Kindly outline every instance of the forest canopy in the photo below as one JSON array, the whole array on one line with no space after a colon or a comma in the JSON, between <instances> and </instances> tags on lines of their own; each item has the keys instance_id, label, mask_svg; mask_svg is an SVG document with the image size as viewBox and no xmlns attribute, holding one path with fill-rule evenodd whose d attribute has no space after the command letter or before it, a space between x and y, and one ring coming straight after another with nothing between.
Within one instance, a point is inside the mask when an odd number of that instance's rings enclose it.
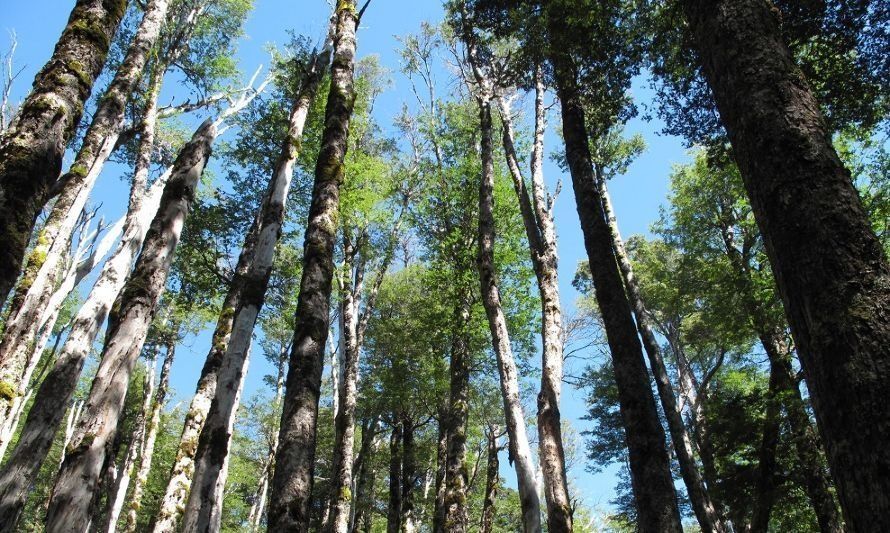
<instances>
[{"instance_id":1,"label":"forest canopy","mask_svg":"<svg viewBox=\"0 0 890 533\"><path fill-rule=\"evenodd\" d=\"M0 86L0 531L413 533L514 532L890 532L890 407L890 11L877 0L470 0L286 2L279 0L56 0L0 7L7 30Z\"/></svg>"}]
</instances>

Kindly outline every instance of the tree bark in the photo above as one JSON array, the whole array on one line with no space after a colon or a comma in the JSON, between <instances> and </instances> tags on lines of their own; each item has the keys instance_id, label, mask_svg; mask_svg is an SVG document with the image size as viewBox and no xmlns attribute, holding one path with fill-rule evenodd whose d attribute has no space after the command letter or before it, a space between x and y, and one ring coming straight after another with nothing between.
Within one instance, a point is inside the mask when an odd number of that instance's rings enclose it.
<instances>
[{"instance_id":1,"label":"tree bark","mask_svg":"<svg viewBox=\"0 0 890 533\"><path fill-rule=\"evenodd\" d=\"M446 487L446 477L448 445L448 407L446 403L438 407L437 412L438 434L437 438L436 457L435 488L433 523L433 531L436 533L441 533L444 521L445 505L444 506Z\"/></svg>"},{"instance_id":2,"label":"tree bark","mask_svg":"<svg viewBox=\"0 0 890 533\"><path fill-rule=\"evenodd\" d=\"M527 533L541 531L541 511L531 454L520 395L519 380L501 300L495 265L494 247L495 243L494 190L493 132L490 97L486 93L477 96L480 118L482 170L479 189L478 260L482 299L487 316L494 350L497 360L506 424L509 435L510 455L517 474L517 486L520 498L523 531ZM502 103L500 115L508 117L504 120L504 144L520 203L523 218L530 241L534 238L537 246L531 244L533 257L541 248L538 225L531 208L531 202L514 158L509 112ZM467 39L468 54L479 85L482 91L489 92L489 81L485 79L477 62L474 43Z\"/></svg>"},{"instance_id":3,"label":"tree bark","mask_svg":"<svg viewBox=\"0 0 890 533\"><path fill-rule=\"evenodd\" d=\"M551 58L557 83L557 94L561 104L566 156L572 178L573 186L597 301L601 312L610 348L628 449L631 479L638 516L638 528L644 532L682 532L666 445L634 321L614 252L609 229L594 176L583 109L575 79L575 70L570 57L554 49Z\"/></svg>"},{"instance_id":4,"label":"tree bark","mask_svg":"<svg viewBox=\"0 0 890 533\"><path fill-rule=\"evenodd\" d=\"M497 441L497 437L492 431L487 436L487 455L486 482L485 494L483 506L480 533L491 533L493 529L494 521L496 497L500 482L498 454L500 450Z\"/></svg>"},{"instance_id":5,"label":"tree bark","mask_svg":"<svg viewBox=\"0 0 890 533\"><path fill-rule=\"evenodd\" d=\"M376 469L373 462L373 455L376 451L377 424L379 420L374 416L362 422L362 432L358 465L358 474L355 493L355 503L353 507L349 530L354 533L360 529L363 522L365 513L370 513L373 505L374 497L372 491L373 479L376 474Z\"/></svg>"},{"instance_id":6,"label":"tree bark","mask_svg":"<svg viewBox=\"0 0 890 533\"><path fill-rule=\"evenodd\" d=\"M614 251L625 285L626 291L632 307L637 327L650 363L678 462L681 474L695 515L703 531L719 533L726 531L695 461L692 442L683 420L681 412L678 406L660 347L655 334L620 233L605 180L601 172L595 172L604 213L608 222Z\"/></svg>"},{"instance_id":7,"label":"tree bark","mask_svg":"<svg viewBox=\"0 0 890 533\"><path fill-rule=\"evenodd\" d=\"M50 59L36 76L32 90L21 106L13 123L0 140L0 302L4 302L21 270L22 262L36 219L49 197L50 189L58 181L64 153L74 134L95 81L103 67L111 42L129 3L125 0L78 0Z\"/></svg>"},{"instance_id":8,"label":"tree bark","mask_svg":"<svg viewBox=\"0 0 890 533\"><path fill-rule=\"evenodd\" d=\"M417 483L417 468L415 438L415 428L413 420L407 414L403 414L401 422L402 426L402 447L401 500L401 506L400 529L401 533L414 533L417 528L417 518L415 510L415 490Z\"/></svg>"},{"instance_id":9,"label":"tree bark","mask_svg":"<svg viewBox=\"0 0 890 533\"><path fill-rule=\"evenodd\" d=\"M779 383L780 378L778 369L771 365L769 384L766 400L766 407L762 437L759 453L758 475L754 509L750 529L751 533L767 533L771 511L775 501L776 485L776 455L779 438L781 422L780 416Z\"/></svg>"},{"instance_id":10,"label":"tree bark","mask_svg":"<svg viewBox=\"0 0 890 533\"><path fill-rule=\"evenodd\" d=\"M783 41L777 17L768 3L757 0L723 0L716 2L687 0L683 3L705 74L729 137L757 220L798 350L848 527L854 531L889 530L890 526L890 416L885 400L890 394L890 365L886 348L890 342L890 268L847 171L836 154L815 97Z\"/></svg>"},{"instance_id":11,"label":"tree bark","mask_svg":"<svg viewBox=\"0 0 890 533\"><path fill-rule=\"evenodd\" d=\"M308 113L330 58L330 48L326 48L315 55L292 107L288 132L259 209L245 239L233 280L230 285L203 370L202 381L214 381L212 399L204 419L194 454L194 470L183 517L183 532L201 532L219 529L223 500L214 496L222 490L220 479L229 450L238 402L238 394L247 370L248 354L256 321L262 308L272 271L275 249L280 238L293 170Z\"/></svg>"},{"instance_id":12,"label":"tree bark","mask_svg":"<svg viewBox=\"0 0 890 533\"><path fill-rule=\"evenodd\" d=\"M115 533L120 516L123 509L133 472L144 450L144 445L155 385L155 374L157 359L157 351L153 350L143 383L143 390L142 407L137 416L135 427L124 462L120 467L113 487L109 492L110 504L105 531L109 533Z\"/></svg>"},{"instance_id":13,"label":"tree bark","mask_svg":"<svg viewBox=\"0 0 890 533\"><path fill-rule=\"evenodd\" d=\"M509 107L503 99L498 100L504 129L502 139L509 169L519 201L542 306L542 338L543 342L541 390L538 396L538 418L539 452L548 516L548 529L569 532L572 528L571 505L569 500L559 403L563 371L563 326L558 284L558 262L557 245L551 201L544 184L543 167L543 139L545 131L544 87L542 73L538 67L535 78L535 126L531 162L532 188L531 197L518 165Z\"/></svg>"},{"instance_id":14,"label":"tree bark","mask_svg":"<svg viewBox=\"0 0 890 533\"><path fill-rule=\"evenodd\" d=\"M805 490L817 517L822 532L837 532L843 529L840 515L831 490L831 481L823 468L817 439L802 399L792 366L792 351L785 338L784 328L773 323L769 315L766 303L759 299L752 275L752 253L743 246L741 250L735 245L731 217L721 215L720 231L726 255L734 270L736 285L744 308L769 360L771 381L775 378L775 391L770 393L771 401L785 408L798 456L797 469L801 474ZM756 525L765 531L768 524L768 506L764 507L766 518L762 517ZM767 419L765 423L768 430L778 432L778 428L769 427L780 422Z\"/></svg>"},{"instance_id":15,"label":"tree bark","mask_svg":"<svg viewBox=\"0 0 890 533\"><path fill-rule=\"evenodd\" d=\"M88 526L91 503L99 489L100 475L107 456L108 446L114 438L129 379L162 294L183 224L188 214L200 176L211 153L211 146L217 134L219 124L207 119L179 155L172 174L165 187L159 210L148 231L142 251L130 276L116 303L116 312L111 316L99 367L85 408L55 484L47 513L46 523L49 530L82 529Z\"/></svg>"},{"instance_id":16,"label":"tree bark","mask_svg":"<svg viewBox=\"0 0 890 533\"><path fill-rule=\"evenodd\" d=\"M98 101L98 105L74 162L67 173L60 178L54 187L61 190L29 256L23 277L10 308L10 317L0 350L0 366L3 370L4 383L19 388L28 385L16 381L8 372L23 365L38 334L38 322L35 318L47 304L60 278L78 219L106 160L112 153L124 119L125 107L131 93L142 75L150 50L158 38L168 5L167 0L155 0L147 6L141 22L123 60L108 88Z\"/></svg>"},{"instance_id":17,"label":"tree bark","mask_svg":"<svg viewBox=\"0 0 890 533\"><path fill-rule=\"evenodd\" d=\"M330 91L325 114L325 122L305 236L303 271L297 306L294 336L286 387L269 511L269 531L307 531L310 518L310 502L315 456L317 415L324 352L329 324L330 297L332 286L334 241L336 233L340 187L342 183L350 120L354 102L354 88L353 81L356 41L355 35L358 18L354 0L342 0L337 3Z\"/></svg>"},{"instance_id":18,"label":"tree bark","mask_svg":"<svg viewBox=\"0 0 890 533\"><path fill-rule=\"evenodd\" d=\"M38 390L16 447L0 472L0 523L8 524L9 529L0 526L0 531L13 531L25 503L29 489L46 457L76 387L82 367L104 322L118 294L123 287L132 264L142 245L146 231L160 204L161 193L170 174L170 170L158 179L148 192L144 191L145 180L134 179L123 236L116 250L103 267L92 290L74 319L70 331L56 362ZM143 177L147 178L147 165Z\"/></svg>"},{"instance_id":19,"label":"tree bark","mask_svg":"<svg viewBox=\"0 0 890 533\"><path fill-rule=\"evenodd\" d=\"M468 300L465 298L458 308L455 322L457 326L450 351L450 378L449 403L445 418L447 441L445 460L444 495L442 505L441 531L448 533L461 533L467 530L468 522L467 496L468 474L466 463L466 448L470 387L470 351L466 337L469 325L470 311Z\"/></svg>"}]
</instances>

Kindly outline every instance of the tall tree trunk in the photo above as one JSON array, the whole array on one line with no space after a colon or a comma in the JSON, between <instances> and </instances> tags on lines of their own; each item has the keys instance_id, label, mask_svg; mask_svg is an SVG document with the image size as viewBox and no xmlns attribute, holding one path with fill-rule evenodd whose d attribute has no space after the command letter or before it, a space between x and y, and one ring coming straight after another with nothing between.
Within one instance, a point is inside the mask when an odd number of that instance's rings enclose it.
<instances>
[{"instance_id":1,"label":"tall tree trunk","mask_svg":"<svg viewBox=\"0 0 890 533\"><path fill-rule=\"evenodd\" d=\"M391 433L389 447L390 451L389 474L389 497L387 513L387 533L399 533L400 521L402 511L402 426L394 412L393 414L393 425Z\"/></svg>"},{"instance_id":2,"label":"tall tree trunk","mask_svg":"<svg viewBox=\"0 0 890 533\"><path fill-rule=\"evenodd\" d=\"M165 356L162 366L158 385L152 406L143 446L140 463L135 477L127 513L126 528L126 533L136 533L138 516L153 461L154 449L160 427L160 418L169 390L169 382L170 372L175 356L175 342L171 341L167 343Z\"/></svg>"},{"instance_id":3,"label":"tall tree trunk","mask_svg":"<svg viewBox=\"0 0 890 533\"><path fill-rule=\"evenodd\" d=\"M50 59L37 75L31 92L22 104L13 123L0 140L0 302L4 302L21 270L22 262L36 219L49 197L50 190L58 181L64 153L74 134L95 81L103 67L112 39L127 8L128 0L78 0Z\"/></svg>"},{"instance_id":4,"label":"tall tree trunk","mask_svg":"<svg viewBox=\"0 0 890 533\"><path fill-rule=\"evenodd\" d=\"M886 354L890 339L890 268L881 246L873 232L849 174L835 152L817 101L781 36L779 22L769 3L758 0L723 0L715 2L684 0L683 4L707 80L713 92L724 125L728 133L759 226L798 350L848 527L855 531L890 530L890 426L890 413L885 406L890 393L890 365Z\"/></svg>"},{"instance_id":5,"label":"tall tree trunk","mask_svg":"<svg viewBox=\"0 0 890 533\"><path fill-rule=\"evenodd\" d=\"M604 213L608 222L614 251L634 314L637 327L649 360L679 466L694 513L703 531L709 532L722 533L726 530L711 499L695 460L692 443L677 403L661 350L655 334L620 233L605 179L600 171L595 173Z\"/></svg>"},{"instance_id":6,"label":"tall tree trunk","mask_svg":"<svg viewBox=\"0 0 890 533\"><path fill-rule=\"evenodd\" d=\"M111 248L120 233L124 219L122 218L109 229L96 244L101 228L101 224L91 232L92 238L81 231L79 248L68 260L68 265L60 285L52 294L35 325L35 331L39 331L39 336L30 340L27 349L24 368L19 368L14 376L23 388L2 409L0 419L5 418L0 426L0 457L4 456L26 406L36 388L42 380L42 374L35 379L34 374L40 361L45 357L44 351L66 299L80 282L88 275ZM86 216L82 222L84 230L88 229L89 223L92 217ZM51 357L48 362L53 362Z\"/></svg>"},{"instance_id":7,"label":"tall tree trunk","mask_svg":"<svg viewBox=\"0 0 890 533\"><path fill-rule=\"evenodd\" d=\"M362 265L355 265L357 252L348 236L344 235L344 246L346 258L343 267L344 271L340 309L341 348L342 356L338 386L334 393L338 400L334 423L335 427L329 509L329 528L332 533L346 533L348 529L348 520L353 498L351 494L355 424L355 413L358 391L358 377L360 349L358 336L359 309L362 280Z\"/></svg>"},{"instance_id":8,"label":"tall tree trunk","mask_svg":"<svg viewBox=\"0 0 890 533\"><path fill-rule=\"evenodd\" d=\"M522 513L522 525L525 532L536 532L541 530L540 506L523 411L520 396L518 375L509 337L506 319L502 306L495 265L494 247L495 243L494 196L493 132L490 97L486 94L477 96L480 118L482 171L479 188L478 263L483 304L487 315L494 351L497 359L504 410L509 436L511 458L515 466ZM527 233L537 235L538 229L521 175L517 183L518 167L513 174L515 184L522 184L517 188ZM477 60L474 45L468 42L470 60L475 64ZM512 137L505 126L505 146L512 148ZM477 74L477 83L481 86L489 85L482 75ZM512 168L516 162L508 156ZM481 73L478 64L473 71ZM502 106L502 115L509 116Z\"/></svg>"},{"instance_id":9,"label":"tall tree trunk","mask_svg":"<svg viewBox=\"0 0 890 533\"><path fill-rule=\"evenodd\" d=\"M470 316L469 300L463 297L454 321L457 325L450 351L450 380L449 403L445 419L446 423L447 445L445 459L444 497L442 505L442 514L441 531L448 533L461 533L467 530L468 522L467 496L468 474L466 460L466 448L470 393L470 350L467 339Z\"/></svg>"},{"instance_id":10,"label":"tall tree trunk","mask_svg":"<svg viewBox=\"0 0 890 533\"><path fill-rule=\"evenodd\" d=\"M559 403L563 370L563 326L558 284L558 263L557 244L552 209L552 200L545 189L543 171L543 139L545 131L545 119L543 74L538 66L535 77L535 125L531 161L532 188L531 197L518 165L509 106L503 99L499 100L500 112L504 127L502 140L510 172L519 201L540 296L542 309L542 338L543 344L541 389L538 396L538 415L539 455L547 505L548 529L556 531L570 531L572 527L571 504L569 500Z\"/></svg>"},{"instance_id":11,"label":"tall tree trunk","mask_svg":"<svg viewBox=\"0 0 890 533\"><path fill-rule=\"evenodd\" d=\"M133 472L144 450L144 445L154 392L157 357L157 352L154 348L143 383L143 392L142 407L135 421L135 430L132 435L124 462L120 467L114 485L109 492L110 503L105 532L114 533L117 529L117 525L125 502Z\"/></svg>"},{"instance_id":12,"label":"tall tree trunk","mask_svg":"<svg viewBox=\"0 0 890 533\"><path fill-rule=\"evenodd\" d=\"M351 531L355 533L361 532L369 530L370 524L373 518L374 507L374 495L377 476L377 467L369 461L365 461L362 465L359 476L356 493L357 501L357 507Z\"/></svg>"},{"instance_id":13,"label":"tall tree trunk","mask_svg":"<svg viewBox=\"0 0 890 533\"><path fill-rule=\"evenodd\" d=\"M123 287L134 260L142 245L148 226L158 209L162 192L171 171L158 178L149 191L144 190L149 168L147 162L145 166L137 169L130 195L130 204L126 218L124 232L117 249L104 265L93 288L74 319L71 329L55 364L39 388L16 447L0 472L0 524L7 524L9 529L0 526L0 531L13 531L25 503L29 489L46 457L76 387L82 367L104 322L118 294ZM153 143L148 136L140 140L140 153L149 152Z\"/></svg>"},{"instance_id":14,"label":"tall tree trunk","mask_svg":"<svg viewBox=\"0 0 890 533\"><path fill-rule=\"evenodd\" d=\"M292 107L288 132L260 206L246 237L214 334L210 352L207 357L201 381L213 381L205 389L213 395L208 411L197 417L204 419L194 454L194 472L183 517L184 532L218 530L223 500L214 497L221 488L220 478L225 460L228 456L234 420L238 404L238 393L247 369L248 353L256 321L263 304L271 275L275 249L280 238L293 170L307 116L330 58L330 48L326 47L315 55ZM197 414L190 410L190 416Z\"/></svg>"},{"instance_id":15,"label":"tall tree trunk","mask_svg":"<svg viewBox=\"0 0 890 533\"><path fill-rule=\"evenodd\" d=\"M583 109L576 84L574 67L565 53L554 50L551 57L557 82L557 93L561 104L566 156L569 166L597 301L601 312L610 348L628 449L632 484L638 516L638 528L644 532L682 532L676 497L670 470L670 462L640 343L613 249L611 236L594 176Z\"/></svg>"},{"instance_id":16,"label":"tall tree trunk","mask_svg":"<svg viewBox=\"0 0 890 533\"><path fill-rule=\"evenodd\" d=\"M356 483L355 500L349 531L353 533L357 532L362 526L365 513L370 514L373 506L374 496L372 491L373 479L376 474L376 468L373 461L377 446L376 447L377 428L378 420L376 416L372 416L364 421L362 425L362 435L359 455L360 457L358 478Z\"/></svg>"},{"instance_id":17,"label":"tall tree trunk","mask_svg":"<svg viewBox=\"0 0 890 533\"><path fill-rule=\"evenodd\" d=\"M100 363L85 409L54 486L47 515L47 529L79 528L88 526L91 502L98 491L101 470L108 457L108 445L114 438L129 379L162 294L182 228L189 211L200 176L211 153L211 146L224 118L244 106L251 97L246 97L213 122L210 118L204 122L177 158L172 175L166 185L159 210L148 231L142 251L130 276L118 299L115 313L111 316Z\"/></svg>"},{"instance_id":18,"label":"tall tree trunk","mask_svg":"<svg viewBox=\"0 0 890 533\"><path fill-rule=\"evenodd\" d=\"M487 453L486 486L482 513L480 533L491 533L493 529L494 521L496 497L500 482L499 469L499 461L498 454L500 450L497 441L497 436L493 431L488 433L487 438Z\"/></svg>"},{"instance_id":19,"label":"tall tree trunk","mask_svg":"<svg viewBox=\"0 0 890 533\"><path fill-rule=\"evenodd\" d=\"M10 387L21 388L28 384L20 382L21 367L31 354L31 349L39 330L39 322L35 319L47 305L60 278L76 224L105 162L114 149L124 118L125 107L131 93L141 77L151 49L157 40L168 6L167 0L153 0L147 7L141 22L123 60L108 88L98 101L98 106L71 168L54 186L61 189L31 253L22 279L10 308L10 317L0 350L0 379Z\"/></svg>"},{"instance_id":20,"label":"tall tree trunk","mask_svg":"<svg viewBox=\"0 0 890 533\"><path fill-rule=\"evenodd\" d=\"M269 511L269 530L305 531L309 528L311 494L315 456L317 413L325 347L329 324L330 296L332 288L334 239L336 234L339 196L348 141L349 124L354 104L354 69L358 15L354 0L342 0L337 3L330 90L325 115L325 122L305 236L303 270L296 314L296 321L286 387Z\"/></svg>"}]
</instances>

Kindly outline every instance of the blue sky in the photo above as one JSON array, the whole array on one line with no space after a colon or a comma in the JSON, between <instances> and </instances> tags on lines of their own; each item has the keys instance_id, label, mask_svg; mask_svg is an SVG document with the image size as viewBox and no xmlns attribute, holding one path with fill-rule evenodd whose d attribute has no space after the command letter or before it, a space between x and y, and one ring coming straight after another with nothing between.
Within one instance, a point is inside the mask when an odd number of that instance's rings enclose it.
<instances>
[{"instance_id":1,"label":"blue sky","mask_svg":"<svg viewBox=\"0 0 890 533\"><path fill-rule=\"evenodd\" d=\"M614 180L610 188L623 236L646 232L658 216L659 206L665 202L671 166L688 160L680 139L657 135L662 123L635 119L627 126L627 134L641 133L649 148L630 168L627 174ZM375 108L378 121L386 128L405 102L413 102L409 84L399 72L398 42L396 36L417 32L422 21L436 22L441 19L442 7L438 0L373 0L362 22L358 36L359 56L378 54L382 64L393 71L393 88L381 96ZM7 30L15 30L18 38L17 67L25 67L13 90L14 102L24 97L35 74L48 58L73 6L74 0L40 0L34 3L3 0L0 4L0 49L4 52L8 47ZM268 64L267 44L285 44L288 30L315 38L324 34L330 9L325 0L255 0L256 6L247 23L246 36L239 45L239 62L246 78L261 64ZM555 213L559 242L561 291L564 305L571 308L578 295L570 284L577 262L586 258L569 177L548 159L545 170L551 190L559 178L564 182ZM209 334L188 339L178 352L172 375L172 384L177 394L177 401L188 401L209 344ZM109 219L119 216L126 207L127 188L119 176L128 170L109 165L97 186L92 203L99 203ZM596 475L587 474L580 460L571 473L588 506L605 507L614 494L615 468ZM583 415L583 393L566 387L563 394L562 413L580 433L588 423L578 419ZM263 386L262 376L272 371L256 353L245 389L246 398ZM632 92L639 103L649 101L652 95L644 78L635 80ZM551 116L547 142L549 150L557 146L559 139L553 130L558 124L558 117ZM164 97L176 98L175 92Z\"/></svg>"}]
</instances>

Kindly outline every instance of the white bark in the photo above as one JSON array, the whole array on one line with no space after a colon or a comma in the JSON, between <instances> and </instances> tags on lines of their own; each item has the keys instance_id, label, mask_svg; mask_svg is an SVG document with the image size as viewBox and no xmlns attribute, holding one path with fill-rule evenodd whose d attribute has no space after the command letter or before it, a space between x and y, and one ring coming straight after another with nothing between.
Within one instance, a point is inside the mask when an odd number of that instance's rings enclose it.
<instances>
[{"instance_id":1,"label":"white bark","mask_svg":"<svg viewBox=\"0 0 890 533\"><path fill-rule=\"evenodd\" d=\"M224 120L248 104L257 93L251 92L243 97L214 121L206 120L179 154L161 200L161 206L152 223L139 258L119 299L120 307L111 320L100 363L86 406L55 483L46 519L48 530L86 527L89 523L90 509L99 487L101 468L107 457L108 445L115 434L130 377L165 286L166 279L199 179L210 156L212 145Z\"/></svg>"}]
</instances>

